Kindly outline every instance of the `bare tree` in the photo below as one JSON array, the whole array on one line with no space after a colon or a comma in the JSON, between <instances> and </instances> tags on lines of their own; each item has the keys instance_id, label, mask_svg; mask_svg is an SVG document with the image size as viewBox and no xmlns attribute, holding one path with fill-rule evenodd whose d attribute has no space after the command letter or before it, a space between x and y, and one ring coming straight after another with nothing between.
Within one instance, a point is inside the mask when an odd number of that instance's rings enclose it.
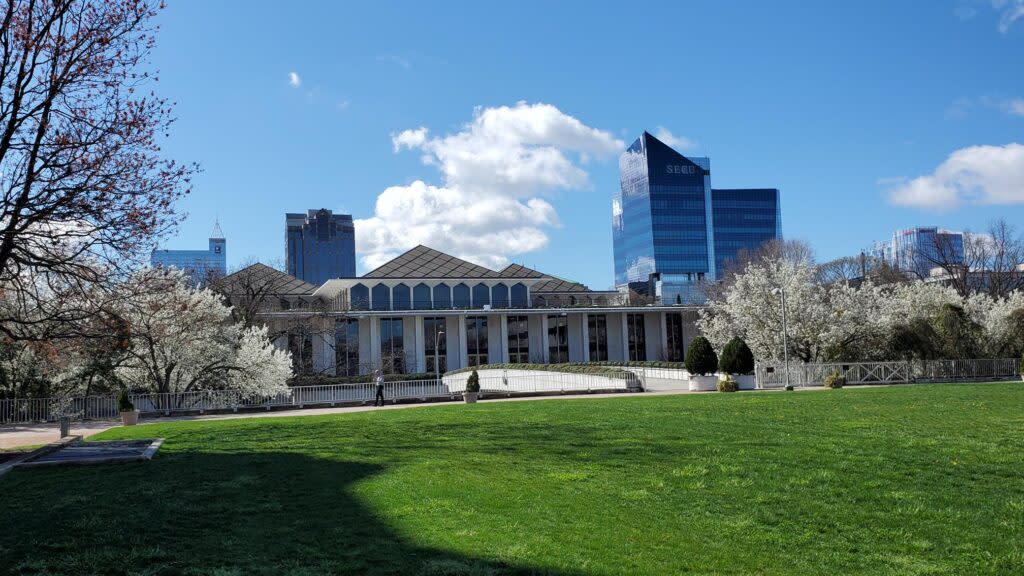
<instances>
[{"instance_id":1,"label":"bare tree","mask_svg":"<svg viewBox=\"0 0 1024 576\"><path fill-rule=\"evenodd\" d=\"M160 235L178 223L174 202L185 193L194 166L183 166L161 157L158 138L166 136L172 122L170 105L147 89L154 76L143 69L154 42L152 19L158 7L154 0L8 0L0 17L0 241L0 286L6 301L0 316L0 333L10 339L42 338L37 328L47 323L55 336L56 326L69 326L96 313L96 306L82 303L81 297L111 277L131 268Z\"/></svg>"}]
</instances>

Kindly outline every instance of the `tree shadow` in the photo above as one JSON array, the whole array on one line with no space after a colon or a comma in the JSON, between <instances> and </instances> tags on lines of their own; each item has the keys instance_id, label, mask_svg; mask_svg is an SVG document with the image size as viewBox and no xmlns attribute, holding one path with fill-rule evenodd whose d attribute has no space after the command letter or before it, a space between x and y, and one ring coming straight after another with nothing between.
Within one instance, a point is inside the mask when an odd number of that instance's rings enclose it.
<instances>
[{"instance_id":1,"label":"tree shadow","mask_svg":"<svg viewBox=\"0 0 1024 576\"><path fill-rule=\"evenodd\" d=\"M14 471L0 481L0 536L0 573L23 574L388 574L459 575L551 574L569 576L578 572L504 562L415 544L396 532L353 494L355 485L384 471L384 465L334 460L287 452L231 453L183 452L160 456L147 463ZM486 548L486 535L479 535L478 548Z\"/></svg>"}]
</instances>

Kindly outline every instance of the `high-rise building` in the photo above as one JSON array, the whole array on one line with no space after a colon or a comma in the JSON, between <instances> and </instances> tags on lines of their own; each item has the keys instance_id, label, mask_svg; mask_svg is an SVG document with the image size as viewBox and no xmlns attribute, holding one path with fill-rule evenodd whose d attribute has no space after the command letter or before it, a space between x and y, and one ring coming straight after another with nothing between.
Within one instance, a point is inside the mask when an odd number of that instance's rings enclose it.
<instances>
[{"instance_id":1,"label":"high-rise building","mask_svg":"<svg viewBox=\"0 0 1024 576\"><path fill-rule=\"evenodd\" d=\"M355 276L354 223L351 215L333 214L330 209L310 210L306 213L286 213L286 269L289 274L307 282L319 284L334 278L349 278Z\"/></svg>"},{"instance_id":2,"label":"high-rise building","mask_svg":"<svg viewBox=\"0 0 1024 576\"><path fill-rule=\"evenodd\" d=\"M929 275L931 270L943 265L964 263L964 233L932 227L916 227L896 231L889 240L875 243L868 251L869 255L898 269L925 277Z\"/></svg>"},{"instance_id":3,"label":"high-rise building","mask_svg":"<svg viewBox=\"0 0 1024 576\"><path fill-rule=\"evenodd\" d=\"M218 223L216 222L209 238L207 250L179 250L155 249L151 254L151 266L168 268L173 267L180 269L186 273L194 283L198 285L203 284L214 277L226 275L226 240Z\"/></svg>"},{"instance_id":4,"label":"high-rise building","mask_svg":"<svg viewBox=\"0 0 1024 576\"><path fill-rule=\"evenodd\" d=\"M781 236L779 194L777 189L711 189L709 158L684 156L645 131L620 157L620 194L613 200L613 236L616 286L621 290L627 288L656 297L666 303L694 303L704 300L698 284L718 278L725 261L735 257L740 250L754 250L767 241Z\"/></svg>"},{"instance_id":5,"label":"high-rise building","mask_svg":"<svg viewBox=\"0 0 1024 576\"><path fill-rule=\"evenodd\" d=\"M716 279L722 277L725 263L736 258L741 251L752 252L770 240L781 238L781 214L779 193L778 189L719 189L712 189L713 229Z\"/></svg>"}]
</instances>

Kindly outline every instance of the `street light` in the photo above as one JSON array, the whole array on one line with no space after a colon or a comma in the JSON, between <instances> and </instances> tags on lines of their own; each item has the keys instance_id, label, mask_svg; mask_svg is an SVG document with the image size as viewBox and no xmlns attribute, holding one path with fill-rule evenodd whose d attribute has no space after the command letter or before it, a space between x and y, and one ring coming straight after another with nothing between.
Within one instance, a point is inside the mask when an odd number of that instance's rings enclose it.
<instances>
[{"instance_id":1,"label":"street light","mask_svg":"<svg viewBox=\"0 0 1024 576\"><path fill-rule=\"evenodd\" d=\"M434 350L435 354L435 373L438 380L440 380L440 352L438 344L439 336L446 334L444 331L436 331L435 334L434 344L435 344Z\"/></svg>"},{"instance_id":2,"label":"street light","mask_svg":"<svg viewBox=\"0 0 1024 576\"><path fill-rule=\"evenodd\" d=\"M783 337L785 373L785 390L792 391L793 389L790 378L790 370L788 360L788 333L787 318L786 301L784 288L780 287L773 289L772 293L776 295L781 295L782 305Z\"/></svg>"}]
</instances>

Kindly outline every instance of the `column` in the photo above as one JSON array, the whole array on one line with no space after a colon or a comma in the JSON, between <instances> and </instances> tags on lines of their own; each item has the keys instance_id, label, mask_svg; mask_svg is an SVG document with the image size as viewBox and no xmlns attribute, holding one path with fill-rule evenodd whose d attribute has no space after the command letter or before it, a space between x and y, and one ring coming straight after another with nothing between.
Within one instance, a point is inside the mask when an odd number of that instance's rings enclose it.
<instances>
[{"instance_id":1,"label":"column","mask_svg":"<svg viewBox=\"0 0 1024 576\"><path fill-rule=\"evenodd\" d=\"M628 314L624 312L620 313L621 319L620 325L621 327L621 335L622 357L624 361L630 361L629 341Z\"/></svg>"},{"instance_id":2,"label":"column","mask_svg":"<svg viewBox=\"0 0 1024 576\"><path fill-rule=\"evenodd\" d=\"M500 335L499 340L501 348L499 356L499 362L506 363L509 361L508 348L509 350L508 339L508 314L501 314L499 317L500 321L499 323Z\"/></svg>"},{"instance_id":3,"label":"column","mask_svg":"<svg viewBox=\"0 0 1024 576\"><path fill-rule=\"evenodd\" d=\"M589 314L581 314L581 321L582 357L582 362L590 362L589 349Z\"/></svg>"},{"instance_id":4,"label":"column","mask_svg":"<svg viewBox=\"0 0 1024 576\"><path fill-rule=\"evenodd\" d=\"M427 336L424 329L424 317L418 315L413 317L414 327L414 337L416 372L424 372L426 368L425 352ZM434 336L430 335L431 339Z\"/></svg>"},{"instance_id":5,"label":"column","mask_svg":"<svg viewBox=\"0 0 1024 576\"><path fill-rule=\"evenodd\" d=\"M548 325L548 315L543 313L540 317L541 330L540 335L541 349L538 356L542 358L544 363L550 363L549 352Z\"/></svg>"}]
</instances>

